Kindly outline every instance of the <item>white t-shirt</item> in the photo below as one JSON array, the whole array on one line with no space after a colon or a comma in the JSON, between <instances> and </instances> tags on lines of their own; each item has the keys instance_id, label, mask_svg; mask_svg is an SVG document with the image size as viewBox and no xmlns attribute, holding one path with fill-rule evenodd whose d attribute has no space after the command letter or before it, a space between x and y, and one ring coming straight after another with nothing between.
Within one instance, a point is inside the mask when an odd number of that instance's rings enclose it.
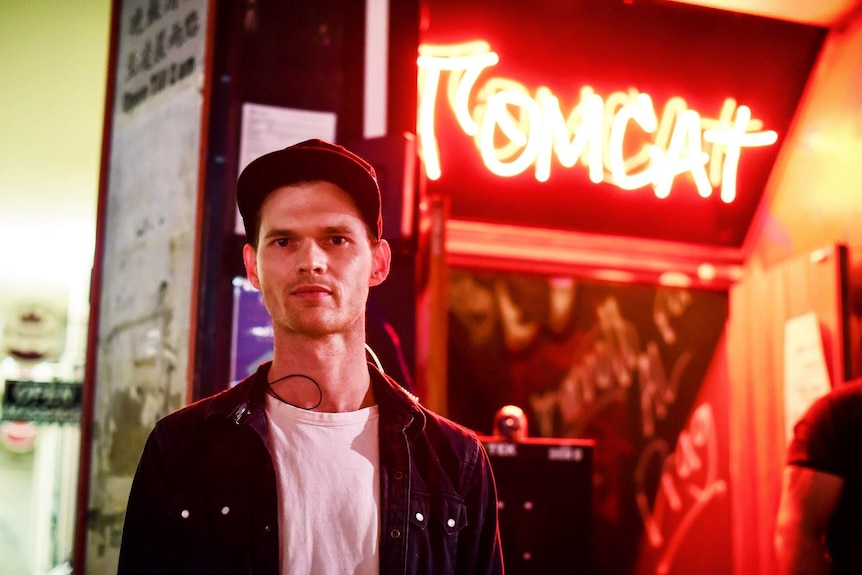
<instances>
[{"instance_id":1,"label":"white t-shirt","mask_svg":"<svg viewBox=\"0 0 862 575\"><path fill-rule=\"evenodd\" d=\"M380 513L379 472L379 411L377 406L344 413L323 413L298 409L267 395L266 406L270 441L278 482L280 549L281 574L286 575L319 575L338 574L379 575L379 535Z\"/></svg>"}]
</instances>

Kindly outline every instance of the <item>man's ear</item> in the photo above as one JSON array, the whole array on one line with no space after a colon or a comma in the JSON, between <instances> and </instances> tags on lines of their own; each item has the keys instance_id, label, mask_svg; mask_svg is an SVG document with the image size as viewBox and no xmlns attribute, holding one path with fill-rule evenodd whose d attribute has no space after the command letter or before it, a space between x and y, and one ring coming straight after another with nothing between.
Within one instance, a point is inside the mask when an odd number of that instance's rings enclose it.
<instances>
[{"instance_id":1,"label":"man's ear","mask_svg":"<svg viewBox=\"0 0 862 575\"><path fill-rule=\"evenodd\" d=\"M380 284L385 280L389 273L391 261L391 249L388 243L385 239L381 239L376 244L372 246L372 270L369 282L369 286L375 286Z\"/></svg>"},{"instance_id":2,"label":"man's ear","mask_svg":"<svg viewBox=\"0 0 862 575\"><path fill-rule=\"evenodd\" d=\"M260 290L260 284L257 272L256 249L251 244L246 243L243 248L243 259L246 271L247 278L254 288Z\"/></svg>"}]
</instances>

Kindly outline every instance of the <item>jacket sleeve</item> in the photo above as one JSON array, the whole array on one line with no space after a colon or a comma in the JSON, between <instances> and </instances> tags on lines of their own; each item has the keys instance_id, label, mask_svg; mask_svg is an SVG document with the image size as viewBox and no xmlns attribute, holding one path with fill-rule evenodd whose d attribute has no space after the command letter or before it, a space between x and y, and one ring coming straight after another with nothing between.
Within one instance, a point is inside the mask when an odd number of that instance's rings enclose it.
<instances>
[{"instance_id":1,"label":"jacket sleeve","mask_svg":"<svg viewBox=\"0 0 862 575\"><path fill-rule=\"evenodd\" d=\"M504 570L501 543L498 524L497 494L495 482L489 459L482 443L474 436L475 462L472 472L467 479L466 497L468 513L467 535L464 546L460 551L458 572L474 574L502 574Z\"/></svg>"},{"instance_id":2,"label":"jacket sleeve","mask_svg":"<svg viewBox=\"0 0 862 575\"><path fill-rule=\"evenodd\" d=\"M125 517L119 556L118 575L169 573L175 570L176 564L171 558L171 527L169 503L170 481L159 438L160 429L157 425L148 438L132 484Z\"/></svg>"}]
</instances>

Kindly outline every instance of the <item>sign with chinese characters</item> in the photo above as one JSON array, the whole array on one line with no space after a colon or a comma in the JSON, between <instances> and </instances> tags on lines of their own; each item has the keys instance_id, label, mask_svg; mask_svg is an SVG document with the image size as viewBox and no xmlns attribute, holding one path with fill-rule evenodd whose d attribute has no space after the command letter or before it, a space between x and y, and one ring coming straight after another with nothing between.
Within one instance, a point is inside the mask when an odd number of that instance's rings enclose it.
<instances>
[{"instance_id":1,"label":"sign with chinese characters","mask_svg":"<svg viewBox=\"0 0 862 575\"><path fill-rule=\"evenodd\" d=\"M199 74L202 69L201 47L206 34L204 18L198 3L185 0L147 0L124 3L121 25L122 31L118 57L116 106L119 113L130 114L146 101L161 93L166 89L194 76L196 70Z\"/></svg>"},{"instance_id":2,"label":"sign with chinese characters","mask_svg":"<svg viewBox=\"0 0 862 575\"><path fill-rule=\"evenodd\" d=\"M53 381L48 382L7 380L5 384L0 420L9 421L29 421L39 423L79 423L81 414L82 392L82 383L77 383Z\"/></svg>"},{"instance_id":3,"label":"sign with chinese characters","mask_svg":"<svg viewBox=\"0 0 862 575\"><path fill-rule=\"evenodd\" d=\"M525 3L512 0L477 0L466 5L452 0L428 0L427 23L420 34L417 133L429 194L449 198L451 219L662 240L726 248L740 248L790 127L800 98L827 31L821 28L675 3L607 2Z\"/></svg>"}]
</instances>

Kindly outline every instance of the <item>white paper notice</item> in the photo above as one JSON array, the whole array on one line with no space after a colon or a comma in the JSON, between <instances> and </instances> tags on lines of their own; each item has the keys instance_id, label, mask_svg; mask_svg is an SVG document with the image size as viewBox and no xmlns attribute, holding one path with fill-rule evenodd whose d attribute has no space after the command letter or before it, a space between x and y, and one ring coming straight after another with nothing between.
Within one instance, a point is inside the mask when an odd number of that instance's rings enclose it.
<instances>
[{"instance_id":1,"label":"white paper notice","mask_svg":"<svg viewBox=\"0 0 862 575\"><path fill-rule=\"evenodd\" d=\"M265 154L311 138L317 138L334 142L336 134L336 114L331 112L311 111L249 103L244 103L242 110L242 122L240 138L239 165L240 172L253 160ZM245 233L240 215L237 210L235 232L241 236Z\"/></svg>"},{"instance_id":2,"label":"white paper notice","mask_svg":"<svg viewBox=\"0 0 862 575\"><path fill-rule=\"evenodd\" d=\"M793 426L805 412L814 400L829 392L831 388L830 379L825 360L818 319L814 313L810 312L787 320L785 326L784 361L784 385L786 437L788 441L792 438Z\"/></svg>"}]
</instances>

